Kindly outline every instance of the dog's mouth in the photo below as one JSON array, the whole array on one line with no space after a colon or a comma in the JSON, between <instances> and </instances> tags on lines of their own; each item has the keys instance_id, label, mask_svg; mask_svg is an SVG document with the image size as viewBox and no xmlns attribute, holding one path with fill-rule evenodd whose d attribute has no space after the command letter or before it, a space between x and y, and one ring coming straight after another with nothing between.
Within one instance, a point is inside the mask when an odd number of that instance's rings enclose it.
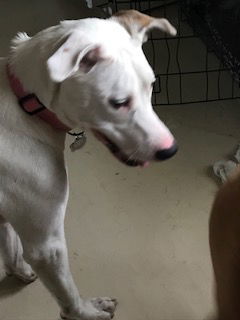
<instances>
[{"instance_id":1,"label":"dog's mouth","mask_svg":"<svg viewBox=\"0 0 240 320\"><path fill-rule=\"evenodd\" d=\"M119 147L106 136L106 135L95 129L92 129L92 131L96 138L103 143L116 158L123 163L129 166L133 167L142 166L140 167L145 167L147 166L149 162L131 158L122 152Z\"/></svg>"}]
</instances>

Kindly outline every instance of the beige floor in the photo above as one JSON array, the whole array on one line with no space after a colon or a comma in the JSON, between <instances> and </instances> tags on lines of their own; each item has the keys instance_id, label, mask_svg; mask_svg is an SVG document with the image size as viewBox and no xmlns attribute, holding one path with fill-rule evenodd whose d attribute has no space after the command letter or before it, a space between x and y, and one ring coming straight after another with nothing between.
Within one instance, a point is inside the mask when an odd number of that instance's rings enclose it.
<instances>
[{"instance_id":1,"label":"beige floor","mask_svg":"<svg viewBox=\"0 0 240 320\"><path fill-rule=\"evenodd\" d=\"M160 117L166 121L179 141L180 149L175 158L162 164L154 164L145 170L128 168L119 163L109 154L107 150L90 136L87 144L83 150L75 153L66 152L70 179L70 198L66 221L66 231L71 267L77 284L82 294L86 296L111 295L119 299L119 307L116 316L116 320L210 320L214 311L213 288L213 279L208 246L208 222L210 206L218 186L209 172L209 167L214 161L222 158L233 151L240 138L239 126L240 116L240 107L238 102L220 103L161 108L157 109ZM27 30L30 34L61 19L88 15L76 1L27 1L8 1L0 0L0 48L3 55L7 53L9 40L17 30ZM25 287L13 279L6 279L1 268L0 293L0 320L57 320L58 312L56 304L39 281Z\"/></svg>"}]
</instances>

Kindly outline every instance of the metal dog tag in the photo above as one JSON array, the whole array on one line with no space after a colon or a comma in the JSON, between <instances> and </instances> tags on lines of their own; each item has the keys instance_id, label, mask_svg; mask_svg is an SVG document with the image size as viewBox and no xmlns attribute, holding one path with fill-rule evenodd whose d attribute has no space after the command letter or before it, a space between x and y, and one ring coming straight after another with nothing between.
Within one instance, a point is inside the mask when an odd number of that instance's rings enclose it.
<instances>
[{"instance_id":1,"label":"metal dog tag","mask_svg":"<svg viewBox=\"0 0 240 320\"><path fill-rule=\"evenodd\" d=\"M83 132L77 136L74 141L70 146L71 151L73 152L80 149L85 145L87 138L85 132Z\"/></svg>"}]
</instances>

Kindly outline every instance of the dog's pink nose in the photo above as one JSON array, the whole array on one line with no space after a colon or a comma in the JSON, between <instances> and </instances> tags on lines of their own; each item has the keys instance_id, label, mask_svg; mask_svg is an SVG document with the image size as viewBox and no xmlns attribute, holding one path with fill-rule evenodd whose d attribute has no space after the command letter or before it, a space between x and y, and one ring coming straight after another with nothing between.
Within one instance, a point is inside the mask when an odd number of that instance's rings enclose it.
<instances>
[{"instance_id":1,"label":"dog's pink nose","mask_svg":"<svg viewBox=\"0 0 240 320\"><path fill-rule=\"evenodd\" d=\"M159 150L155 153L155 158L156 160L160 160L161 161L166 160L170 158L176 154L178 150L178 147L176 142L174 142L171 147L165 149Z\"/></svg>"}]
</instances>

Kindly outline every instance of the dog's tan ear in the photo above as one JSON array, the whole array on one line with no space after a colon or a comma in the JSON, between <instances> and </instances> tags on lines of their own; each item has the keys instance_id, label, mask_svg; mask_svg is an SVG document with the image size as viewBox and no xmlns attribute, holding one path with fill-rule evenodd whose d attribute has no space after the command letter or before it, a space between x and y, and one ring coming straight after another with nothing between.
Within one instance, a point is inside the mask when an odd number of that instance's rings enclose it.
<instances>
[{"instance_id":1,"label":"dog's tan ear","mask_svg":"<svg viewBox=\"0 0 240 320\"><path fill-rule=\"evenodd\" d=\"M96 64L104 59L101 46L95 44L85 45L79 45L82 41L81 37L77 34L71 34L68 38L56 51L47 61L47 66L49 73L51 79L56 82L61 82L72 75L79 70L85 73L89 72Z\"/></svg>"},{"instance_id":2,"label":"dog's tan ear","mask_svg":"<svg viewBox=\"0 0 240 320\"><path fill-rule=\"evenodd\" d=\"M168 20L164 18L155 18L139 12L135 10L124 10L118 12L110 18L120 23L128 32L137 43L141 44L147 40L147 33L153 29L158 29L171 35L174 37L177 33L176 29L172 26Z\"/></svg>"}]
</instances>

